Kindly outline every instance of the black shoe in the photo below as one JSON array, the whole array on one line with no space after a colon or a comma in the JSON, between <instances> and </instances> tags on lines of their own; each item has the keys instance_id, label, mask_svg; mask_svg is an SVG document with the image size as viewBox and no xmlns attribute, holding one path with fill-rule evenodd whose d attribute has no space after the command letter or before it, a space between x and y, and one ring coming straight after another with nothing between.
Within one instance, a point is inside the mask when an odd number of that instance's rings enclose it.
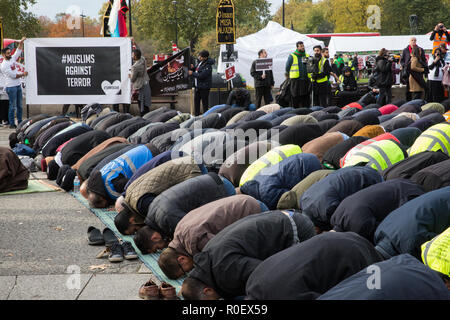
<instances>
[{"instance_id":1,"label":"black shoe","mask_svg":"<svg viewBox=\"0 0 450 320\"><path fill-rule=\"evenodd\" d=\"M91 225L88 229L87 234L88 232L88 244L91 245L104 245L105 243L103 236L99 229L96 228L92 226Z\"/></svg>"},{"instance_id":2,"label":"black shoe","mask_svg":"<svg viewBox=\"0 0 450 320\"><path fill-rule=\"evenodd\" d=\"M10 125L9 128L11 129L15 129L18 127L15 125Z\"/></svg>"},{"instance_id":3,"label":"black shoe","mask_svg":"<svg viewBox=\"0 0 450 320\"><path fill-rule=\"evenodd\" d=\"M125 259L130 260L139 258L131 243L127 241L125 241L122 243L122 247Z\"/></svg>"},{"instance_id":4,"label":"black shoe","mask_svg":"<svg viewBox=\"0 0 450 320\"><path fill-rule=\"evenodd\" d=\"M109 254L108 260L111 262L122 262L124 258L123 254L123 250L121 244L117 242L118 243L114 243L109 249L110 253Z\"/></svg>"},{"instance_id":5,"label":"black shoe","mask_svg":"<svg viewBox=\"0 0 450 320\"><path fill-rule=\"evenodd\" d=\"M109 228L105 228L103 231L103 237L105 242L105 246L108 247L110 247L115 244L119 244L119 241L113 232Z\"/></svg>"}]
</instances>

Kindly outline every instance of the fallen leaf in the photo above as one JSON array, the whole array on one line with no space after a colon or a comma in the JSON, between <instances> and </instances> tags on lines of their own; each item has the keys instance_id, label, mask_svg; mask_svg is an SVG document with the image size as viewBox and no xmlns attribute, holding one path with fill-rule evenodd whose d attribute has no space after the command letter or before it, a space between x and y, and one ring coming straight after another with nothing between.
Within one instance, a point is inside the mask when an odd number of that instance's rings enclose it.
<instances>
[{"instance_id":1,"label":"fallen leaf","mask_svg":"<svg viewBox=\"0 0 450 320\"><path fill-rule=\"evenodd\" d=\"M54 228L54 230L59 231L64 231L64 229L60 226L58 226Z\"/></svg>"},{"instance_id":2,"label":"fallen leaf","mask_svg":"<svg viewBox=\"0 0 450 320\"><path fill-rule=\"evenodd\" d=\"M5 256L9 257L13 257L15 255L13 253L9 253Z\"/></svg>"},{"instance_id":3,"label":"fallen leaf","mask_svg":"<svg viewBox=\"0 0 450 320\"><path fill-rule=\"evenodd\" d=\"M48 258L49 259L45 259L45 261L52 261L52 259Z\"/></svg>"},{"instance_id":4,"label":"fallen leaf","mask_svg":"<svg viewBox=\"0 0 450 320\"><path fill-rule=\"evenodd\" d=\"M89 270L106 270L104 269L108 268L108 265L107 264L103 264L101 265L93 265L89 267Z\"/></svg>"}]
</instances>

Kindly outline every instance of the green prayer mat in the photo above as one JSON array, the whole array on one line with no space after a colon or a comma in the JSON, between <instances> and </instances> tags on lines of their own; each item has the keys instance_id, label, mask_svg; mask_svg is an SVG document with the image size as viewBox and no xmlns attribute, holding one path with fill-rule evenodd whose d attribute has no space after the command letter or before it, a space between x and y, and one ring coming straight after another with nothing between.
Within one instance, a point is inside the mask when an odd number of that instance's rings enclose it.
<instances>
[{"instance_id":1,"label":"green prayer mat","mask_svg":"<svg viewBox=\"0 0 450 320\"><path fill-rule=\"evenodd\" d=\"M12 191L3 193L0 193L0 196L8 195L25 194L38 193L59 191L60 189L51 185L48 184L40 180L29 180L28 183L28 188L23 190Z\"/></svg>"},{"instance_id":2,"label":"green prayer mat","mask_svg":"<svg viewBox=\"0 0 450 320\"><path fill-rule=\"evenodd\" d=\"M116 236L124 241L128 241L132 244L138 255L140 260L145 264L160 281L164 281L170 284L176 288L177 293L181 290L181 286L184 280L184 277L177 280L172 280L167 277L160 268L158 264L158 261L160 253L150 254L143 255L139 249L135 246L134 241L132 236L125 236L120 233L117 229L114 223L115 216L118 214L116 211L110 211L103 209L98 209L90 208L88 203L86 199L78 192L71 192L72 196L73 196L97 216L107 227L113 231Z\"/></svg>"}]
</instances>

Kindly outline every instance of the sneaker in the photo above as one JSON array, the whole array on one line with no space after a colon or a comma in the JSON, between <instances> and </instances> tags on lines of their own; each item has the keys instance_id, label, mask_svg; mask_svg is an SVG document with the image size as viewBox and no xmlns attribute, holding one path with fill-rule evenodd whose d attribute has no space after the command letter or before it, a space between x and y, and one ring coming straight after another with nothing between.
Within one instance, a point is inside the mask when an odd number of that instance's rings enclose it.
<instances>
[{"instance_id":1,"label":"sneaker","mask_svg":"<svg viewBox=\"0 0 450 320\"><path fill-rule=\"evenodd\" d=\"M119 244L121 243L113 243L109 250L110 251L108 259L111 262L122 262L124 258L123 254L123 250L121 245Z\"/></svg>"},{"instance_id":2,"label":"sneaker","mask_svg":"<svg viewBox=\"0 0 450 320\"><path fill-rule=\"evenodd\" d=\"M176 294L176 290L173 286L166 282L162 282L159 288L159 290L160 296L162 300L178 300L179 298Z\"/></svg>"},{"instance_id":3,"label":"sneaker","mask_svg":"<svg viewBox=\"0 0 450 320\"><path fill-rule=\"evenodd\" d=\"M138 256L131 243L127 241L124 241L122 244L122 249L124 254L124 258L127 260L137 259L138 257Z\"/></svg>"},{"instance_id":4,"label":"sneaker","mask_svg":"<svg viewBox=\"0 0 450 320\"><path fill-rule=\"evenodd\" d=\"M158 286L151 280L149 280L149 281L142 285L139 290L139 296L141 299L148 300L159 300L160 297L159 290Z\"/></svg>"}]
</instances>

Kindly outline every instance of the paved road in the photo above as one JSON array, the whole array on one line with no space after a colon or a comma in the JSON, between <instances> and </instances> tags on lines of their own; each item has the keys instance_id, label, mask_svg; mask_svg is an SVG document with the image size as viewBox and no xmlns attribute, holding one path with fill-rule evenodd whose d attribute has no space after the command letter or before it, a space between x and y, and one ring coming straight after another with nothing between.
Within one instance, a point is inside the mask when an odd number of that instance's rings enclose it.
<instances>
[{"instance_id":1,"label":"paved road","mask_svg":"<svg viewBox=\"0 0 450 320\"><path fill-rule=\"evenodd\" d=\"M104 226L98 218L68 193L61 191L53 192L18 195L0 196L0 300L11 299L17 300L28 299L109 299L120 300L139 299L137 294L139 286L153 276L147 268L138 260L112 264L106 259L96 259L96 255L105 247L95 247L87 245L87 229L91 225L103 230ZM9 147L8 136L13 131L0 126L0 146ZM31 179L45 179L46 175L42 172L32 174ZM93 267L102 265L107 268L91 270ZM80 275L75 274L79 269Z\"/></svg>"}]
</instances>

